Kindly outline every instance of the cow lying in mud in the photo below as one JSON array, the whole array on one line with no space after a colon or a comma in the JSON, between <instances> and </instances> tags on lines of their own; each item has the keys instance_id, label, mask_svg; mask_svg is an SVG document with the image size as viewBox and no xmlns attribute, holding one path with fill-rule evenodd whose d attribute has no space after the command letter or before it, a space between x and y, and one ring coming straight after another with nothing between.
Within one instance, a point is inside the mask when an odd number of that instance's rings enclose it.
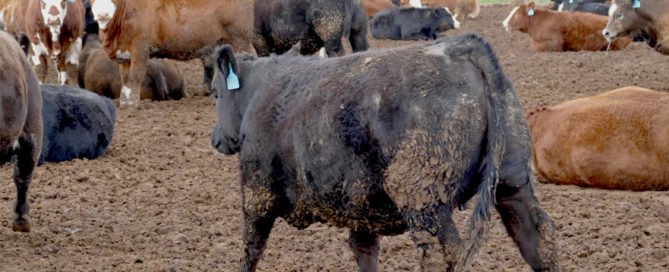
<instances>
[{"instance_id":1,"label":"cow lying in mud","mask_svg":"<svg viewBox=\"0 0 669 272\"><path fill-rule=\"evenodd\" d=\"M669 141L667 137L669 130L669 94L638 87L625 87L591 97L587 97L568 101L552 107L539 109L528 113L528 121L532 134L534 152L534 164L538 174L547 181L558 184L565 184L612 189L637 190L669 190L669 168L665 167L669 164Z\"/></svg>"},{"instance_id":2,"label":"cow lying in mud","mask_svg":"<svg viewBox=\"0 0 669 272\"><path fill-rule=\"evenodd\" d=\"M459 28L459 23L452 15L448 9L443 7L435 8L397 7L383 10L369 20L370 31L373 37L379 39L410 40L433 39L437 39L438 33L453 29Z\"/></svg>"},{"instance_id":3,"label":"cow lying in mud","mask_svg":"<svg viewBox=\"0 0 669 272\"><path fill-rule=\"evenodd\" d=\"M17 191L16 205L14 210L17 216L12 223L12 230L26 232L30 231L29 205L27 196L27 192L40 154L42 142L42 99L38 81L26 57L27 52L23 52L19 44L6 32L0 31L0 119L3 123L0 127L0 161L7 162L15 155L17 158L13 176Z\"/></svg>"},{"instance_id":4,"label":"cow lying in mud","mask_svg":"<svg viewBox=\"0 0 669 272\"><path fill-rule=\"evenodd\" d=\"M420 263L425 271L462 269L475 251L488 219L490 206L495 206L527 263L538 272L558 270L554 246L552 221L543 211L533 193L530 137L523 111L512 84L503 72L490 45L475 35L465 35L412 46L360 53L339 58L323 59L297 56L297 48L281 56L258 58L247 54L235 55L229 45L216 50L212 60L215 70L212 86L216 96L217 122L212 133L212 145L220 152L227 154L239 153L241 176L244 252L240 271L254 271L264 249L275 219L281 217L297 228L305 228L316 221L350 229L350 243L362 271L376 271L380 235L396 235L409 230L420 253ZM453 209L464 206L477 192L481 196L473 214L467 243L462 242L452 217Z\"/></svg>"},{"instance_id":5,"label":"cow lying in mud","mask_svg":"<svg viewBox=\"0 0 669 272\"><path fill-rule=\"evenodd\" d=\"M110 99L97 95L86 90L66 85L40 85L43 98L43 139L42 150L39 163L68 161L79 158L95 159L105 152L113 137L116 108Z\"/></svg>"}]
</instances>

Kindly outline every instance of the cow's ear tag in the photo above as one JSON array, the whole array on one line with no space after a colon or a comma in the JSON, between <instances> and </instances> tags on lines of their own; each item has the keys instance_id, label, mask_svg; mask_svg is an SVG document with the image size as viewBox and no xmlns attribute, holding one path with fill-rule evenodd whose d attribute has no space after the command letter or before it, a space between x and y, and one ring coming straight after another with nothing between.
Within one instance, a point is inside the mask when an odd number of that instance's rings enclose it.
<instances>
[{"instance_id":1,"label":"cow's ear tag","mask_svg":"<svg viewBox=\"0 0 669 272\"><path fill-rule=\"evenodd\" d=\"M76 1L74 0L68 0L68 2L72 2L72 3Z\"/></svg>"},{"instance_id":2,"label":"cow's ear tag","mask_svg":"<svg viewBox=\"0 0 669 272\"><path fill-rule=\"evenodd\" d=\"M634 0L632 7L635 8L640 8L640 0Z\"/></svg>"},{"instance_id":3,"label":"cow's ear tag","mask_svg":"<svg viewBox=\"0 0 669 272\"><path fill-rule=\"evenodd\" d=\"M240 88L239 80L237 76L234 72L231 64L230 63L228 64L229 70L229 74L227 78L227 89L230 90L235 90Z\"/></svg>"},{"instance_id":4,"label":"cow's ear tag","mask_svg":"<svg viewBox=\"0 0 669 272\"><path fill-rule=\"evenodd\" d=\"M573 4L573 0L569 0L569 3L572 4Z\"/></svg>"},{"instance_id":5,"label":"cow's ear tag","mask_svg":"<svg viewBox=\"0 0 669 272\"><path fill-rule=\"evenodd\" d=\"M534 15L534 11L531 7L528 11L528 16L533 16Z\"/></svg>"}]
</instances>

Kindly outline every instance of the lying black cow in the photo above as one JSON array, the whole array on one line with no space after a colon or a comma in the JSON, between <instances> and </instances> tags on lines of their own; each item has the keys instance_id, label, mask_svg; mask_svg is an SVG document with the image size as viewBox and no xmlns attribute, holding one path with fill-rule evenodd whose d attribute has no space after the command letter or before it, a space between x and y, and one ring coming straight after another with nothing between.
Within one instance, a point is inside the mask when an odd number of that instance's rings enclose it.
<instances>
[{"instance_id":1,"label":"lying black cow","mask_svg":"<svg viewBox=\"0 0 669 272\"><path fill-rule=\"evenodd\" d=\"M562 4L568 5L572 5L578 3L604 3L608 1L609 0L570 0L553 0L554 3L553 8L555 10L560 10L560 6L564 5Z\"/></svg>"},{"instance_id":2,"label":"lying black cow","mask_svg":"<svg viewBox=\"0 0 669 272\"><path fill-rule=\"evenodd\" d=\"M342 0L338 1L326 0L254 0L254 29L253 46L259 56L267 56L273 53L282 54L299 42L301 46L300 54L311 55L317 52L320 48L324 47L328 56L341 56L345 54L345 50L341 41L342 37L348 36L353 52L368 50L366 15L362 0Z\"/></svg>"},{"instance_id":3,"label":"lying black cow","mask_svg":"<svg viewBox=\"0 0 669 272\"><path fill-rule=\"evenodd\" d=\"M608 16L608 11L611 5L611 4L604 3L596 1L588 0L573 0L571 1L567 0L560 4L558 8L559 11L578 11L592 13L601 15Z\"/></svg>"},{"instance_id":4,"label":"lying black cow","mask_svg":"<svg viewBox=\"0 0 669 272\"><path fill-rule=\"evenodd\" d=\"M95 159L105 152L112 139L113 134L116 110L112 100L82 89L66 85L41 85L43 100L43 123L44 129L42 151L38 163L67 161L77 158Z\"/></svg>"},{"instance_id":5,"label":"lying black cow","mask_svg":"<svg viewBox=\"0 0 669 272\"><path fill-rule=\"evenodd\" d=\"M523 110L512 83L503 72L490 45L475 35L466 35L413 46L366 52L338 58L295 57L296 52L269 58L257 58L247 54L234 56L231 46L218 48L213 57L215 72L212 83L216 98L217 122L212 133L212 144L220 153L240 155L244 251L241 271L254 271L264 249L275 219L281 217L297 228L305 228L316 221L350 229L350 241L361 271L376 271L380 235L396 235L410 230L414 242L421 251L421 265L425 271L436 267L451 271L457 263L461 270L473 253L489 217L489 207L494 205L528 264L535 270L557 270L552 221L541 209L532 189L530 137ZM474 211L467 249L458 255L457 249L462 243L452 217L453 208L463 206L477 192L481 197ZM227 88L231 68L238 76L241 88L232 90Z\"/></svg>"},{"instance_id":6,"label":"lying black cow","mask_svg":"<svg viewBox=\"0 0 669 272\"><path fill-rule=\"evenodd\" d=\"M379 12L369 20L370 30L373 37L379 39L408 40L435 39L438 37L438 33L446 31L450 29L459 28L459 23L452 15L448 9L440 7L436 8L397 7L385 9Z\"/></svg>"}]
</instances>

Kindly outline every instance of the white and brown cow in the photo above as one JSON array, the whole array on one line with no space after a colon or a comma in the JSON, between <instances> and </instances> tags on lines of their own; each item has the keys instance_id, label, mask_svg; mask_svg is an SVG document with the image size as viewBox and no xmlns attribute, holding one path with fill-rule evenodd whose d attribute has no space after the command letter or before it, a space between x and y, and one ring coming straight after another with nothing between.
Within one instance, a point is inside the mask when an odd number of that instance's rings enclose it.
<instances>
[{"instance_id":1,"label":"white and brown cow","mask_svg":"<svg viewBox=\"0 0 669 272\"><path fill-rule=\"evenodd\" d=\"M55 60L58 73L58 80L60 84L76 84L76 68L78 64L78 55L81 49L81 37L84 27L83 15L85 11L81 0L8 0L0 2L0 27L18 38L24 32L31 41L30 59L39 79L45 81L48 66L48 62L50 58Z\"/></svg>"}]
</instances>

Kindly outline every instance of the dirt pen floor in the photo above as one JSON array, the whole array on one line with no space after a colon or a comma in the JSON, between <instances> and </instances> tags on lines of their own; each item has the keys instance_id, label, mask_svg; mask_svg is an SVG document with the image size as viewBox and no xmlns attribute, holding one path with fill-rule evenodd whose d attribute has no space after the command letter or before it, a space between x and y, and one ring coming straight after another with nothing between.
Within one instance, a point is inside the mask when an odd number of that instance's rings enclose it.
<instances>
[{"instance_id":1,"label":"dirt pen floor","mask_svg":"<svg viewBox=\"0 0 669 272\"><path fill-rule=\"evenodd\" d=\"M215 123L215 108L212 98L197 95L180 101L143 102L139 110L118 113L115 136L106 154L95 161L79 160L39 167L29 193L32 206L33 232L15 234L10 227L15 192L11 166L2 166L0 173L0 271L234 271L241 256L241 223L237 157L218 156L211 150L209 134ZM555 222L560 262L564 271L669 271L669 192L632 192L553 185L538 183L535 190L543 207ZM573 98L592 95L624 86L635 85L669 92L669 57L652 51L647 45L637 43L620 52L568 52L540 53L532 51L527 34L504 31L501 22L511 9L510 5L483 7L479 20L466 20L460 30L446 32L446 37L474 31L487 38L494 46L503 67L514 83L526 110L555 104ZM347 243L348 231L316 224L301 232L278 219L272 232L265 254L259 265L259 271L357 271L357 266ZM469 266L469 271L530 271L495 213L490 225L490 234ZM381 271L419 271L416 251L408 235L382 238L379 264ZM203 92L199 60L180 64L189 93L195 94ZM414 43L369 39L373 48L399 46ZM465 228L469 209L456 214L460 230Z\"/></svg>"}]
</instances>

